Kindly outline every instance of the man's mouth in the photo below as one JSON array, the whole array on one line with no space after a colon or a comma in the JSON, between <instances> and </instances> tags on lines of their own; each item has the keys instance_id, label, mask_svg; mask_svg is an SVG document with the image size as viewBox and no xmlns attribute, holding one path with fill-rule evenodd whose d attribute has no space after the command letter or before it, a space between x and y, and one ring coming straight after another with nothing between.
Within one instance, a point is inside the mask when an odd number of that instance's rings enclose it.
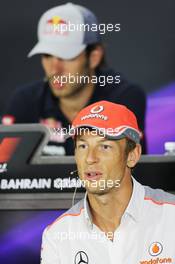
<instances>
[{"instance_id":1,"label":"man's mouth","mask_svg":"<svg viewBox=\"0 0 175 264\"><path fill-rule=\"evenodd\" d=\"M97 180L101 178L102 174L100 171L87 171L89 172L85 172L85 179L90 180Z\"/></svg>"},{"instance_id":2,"label":"man's mouth","mask_svg":"<svg viewBox=\"0 0 175 264\"><path fill-rule=\"evenodd\" d=\"M48 80L51 86L54 90L62 90L64 88L64 84L60 79L58 76L55 75L53 76L48 77Z\"/></svg>"},{"instance_id":3,"label":"man's mouth","mask_svg":"<svg viewBox=\"0 0 175 264\"><path fill-rule=\"evenodd\" d=\"M63 89L63 83L57 81L57 82L52 81L52 85L54 89L59 90Z\"/></svg>"}]
</instances>

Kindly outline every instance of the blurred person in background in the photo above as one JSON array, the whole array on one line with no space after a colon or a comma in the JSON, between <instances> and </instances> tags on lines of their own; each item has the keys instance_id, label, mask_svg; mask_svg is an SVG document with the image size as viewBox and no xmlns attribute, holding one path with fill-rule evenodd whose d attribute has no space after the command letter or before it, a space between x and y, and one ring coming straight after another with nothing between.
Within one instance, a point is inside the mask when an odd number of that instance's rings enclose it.
<instances>
[{"instance_id":1,"label":"blurred person in background","mask_svg":"<svg viewBox=\"0 0 175 264\"><path fill-rule=\"evenodd\" d=\"M2 124L6 125L26 123L39 123L44 124L51 128L61 129L65 128L69 129L69 125L78 112L84 107L99 100L107 100L112 102L126 105L129 109L133 111L137 117L140 129L143 133L142 145L143 153L146 153L145 122L146 98L144 91L136 85L128 83L121 75L108 68L105 62L105 53L101 38L101 28L95 15L88 9L82 6L76 5L71 3L67 3L50 9L43 14L40 19L38 25L38 42L28 55L28 57L39 54L41 57L41 64L45 73L45 79L17 88L11 97L4 111L2 118ZM72 139L65 141L62 133L57 133L57 135L52 137L49 144L54 146L49 154L68 155L73 155L73 144ZM117 30L121 30L117 24L109 27Z\"/></svg>"}]
</instances>

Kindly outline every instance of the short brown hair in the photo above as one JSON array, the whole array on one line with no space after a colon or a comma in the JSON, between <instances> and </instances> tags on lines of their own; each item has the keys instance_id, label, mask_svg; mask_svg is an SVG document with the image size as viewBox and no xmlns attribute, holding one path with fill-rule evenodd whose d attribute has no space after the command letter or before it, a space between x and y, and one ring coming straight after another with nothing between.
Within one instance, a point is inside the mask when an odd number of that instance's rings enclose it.
<instances>
[{"instance_id":1,"label":"short brown hair","mask_svg":"<svg viewBox=\"0 0 175 264\"><path fill-rule=\"evenodd\" d=\"M135 149L136 145L136 143L135 142L128 138L126 138L126 144L125 153L127 158L129 153L130 152Z\"/></svg>"}]
</instances>

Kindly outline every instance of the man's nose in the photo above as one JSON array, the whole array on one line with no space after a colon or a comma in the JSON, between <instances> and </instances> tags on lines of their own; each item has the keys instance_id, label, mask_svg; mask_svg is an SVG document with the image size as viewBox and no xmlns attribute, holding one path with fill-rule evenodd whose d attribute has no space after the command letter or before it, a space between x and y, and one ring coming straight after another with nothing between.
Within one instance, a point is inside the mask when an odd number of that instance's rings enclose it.
<instances>
[{"instance_id":1,"label":"man's nose","mask_svg":"<svg viewBox=\"0 0 175 264\"><path fill-rule=\"evenodd\" d=\"M53 56L51 59L52 70L53 74L62 74L64 70L64 60Z\"/></svg>"},{"instance_id":2,"label":"man's nose","mask_svg":"<svg viewBox=\"0 0 175 264\"><path fill-rule=\"evenodd\" d=\"M91 165L89 164L97 163L99 160L97 151L94 147L93 149L89 149L87 153L87 154L86 160L87 164Z\"/></svg>"}]
</instances>

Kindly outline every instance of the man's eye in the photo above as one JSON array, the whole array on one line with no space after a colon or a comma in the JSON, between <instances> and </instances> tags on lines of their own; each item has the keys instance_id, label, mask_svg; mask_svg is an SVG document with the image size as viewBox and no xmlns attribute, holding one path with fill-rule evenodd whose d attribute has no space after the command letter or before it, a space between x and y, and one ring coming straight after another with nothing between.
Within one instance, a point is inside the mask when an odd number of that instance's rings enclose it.
<instances>
[{"instance_id":1,"label":"man's eye","mask_svg":"<svg viewBox=\"0 0 175 264\"><path fill-rule=\"evenodd\" d=\"M102 147L102 149L107 150L112 148L110 145L104 144L100 147Z\"/></svg>"},{"instance_id":2,"label":"man's eye","mask_svg":"<svg viewBox=\"0 0 175 264\"><path fill-rule=\"evenodd\" d=\"M43 54L41 55L45 58L50 58L53 57L49 54Z\"/></svg>"},{"instance_id":3,"label":"man's eye","mask_svg":"<svg viewBox=\"0 0 175 264\"><path fill-rule=\"evenodd\" d=\"M85 144L81 144L77 146L79 147L77 148L81 149L85 149L87 146Z\"/></svg>"}]
</instances>

